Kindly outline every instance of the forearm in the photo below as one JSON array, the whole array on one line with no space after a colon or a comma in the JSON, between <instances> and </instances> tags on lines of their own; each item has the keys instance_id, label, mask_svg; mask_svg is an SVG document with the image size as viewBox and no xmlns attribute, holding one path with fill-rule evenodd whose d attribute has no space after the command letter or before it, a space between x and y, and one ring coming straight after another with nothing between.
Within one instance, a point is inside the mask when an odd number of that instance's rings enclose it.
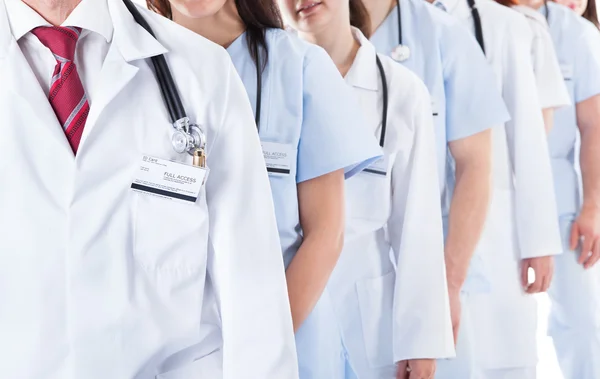
<instances>
[{"instance_id":1,"label":"forearm","mask_svg":"<svg viewBox=\"0 0 600 379\"><path fill-rule=\"evenodd\" d=\"M544 123L546 134L549 134L553 127L554 123L554 108L544 108L546 109L542 109L543 119L544 117Z\"/></svg>"},{"instance_id":2,"label":"forearm","mask_svg":"<svg viewBox=\"0 0 600 379\"><path fill-rule=\"evenodd\" d=\"M600 125L597 127L589 127L582 131L581 142L580 163L583 182L583 208L600 209Z\"/></svg>"},{"instance_id":3,"label":"forearm","mask_svg":"<svg viewBox=\"0 0 600 379\"><path fill-rule=\"evenodd\" d=\"M459 291L465 282L470 262L480 238L485 223L491 191L491 183L488 166L483 165L466 168L462 171L457 167L456 184L449 214L448 231L445 247L445 257L449 291Z\"/></svg>"},{"instance_id":4,"label":"forearm","mask_svg":"<svg viewBox=\"0 0 600 379\"><path fill-rule=\"evenodd\" d=\"M296 332L310 314L321 296L340 255L343 244L343 232L324 228L306 236L300 248L288 268L286 274L294 329Z\"/></svg>"}]
</instances>

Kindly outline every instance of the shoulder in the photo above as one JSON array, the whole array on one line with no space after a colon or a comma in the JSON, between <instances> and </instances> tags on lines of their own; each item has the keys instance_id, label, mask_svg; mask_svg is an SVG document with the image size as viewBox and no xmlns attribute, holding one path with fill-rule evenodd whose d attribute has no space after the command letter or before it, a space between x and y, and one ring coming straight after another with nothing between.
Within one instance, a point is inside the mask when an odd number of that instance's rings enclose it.
<instances>
[{"instance_id":1,"label":"shoulder","mask_svg":"<svg viewBox=\"0 0 600 379\"><path fill-rule=\"evenodd\" d=\"M476 2L479 9L489 15L484 22L491 22L502 25L504 27L511 27L528 28L528 22L524 14L509 7L500 4L492 0L480 0Z\"/></svg>"},{"instance_id":2,"label":"shoulder","mask_svg":"<svg viewBox=\"0 0 600 379\"><path fill-rule=\"evenodd\" d=\"M524 15L531 26L536 29L541 28L546 29L548 28L548 24L543 14L527 6L519 5L513 7L514 10Z\"/></svg>"},{"instance_id":3,"label":"shoulder","mask_svg":"<svg viewBox=\"0 0 600 379\"><path fill-rule=\"evenodd\" d=\"M383 54L378 54L378 56L386 73L389 92L395 96L410 99L415 102L425 99L429 99L429 93L423 81L413 72L409 69L395 61L388 56Z\"/></svg>"},{"instance_id":4,"label":"shoulder","mask_svg":"<svg viewBox=\"0 0 600 379\"><path fill-rule=\"evenodd\" d=\"M183 59L194 68L205 70L213 69L217 72L229 71L231 65L231 61L229 55L224 48L201 36L155 13L144 8L138 7L144 17L153 29L157 39L169 52L166 57L171 61L175 59Z\"/></svg>"},{"instance_id":5,"label":"shoulder","mask_svg":"<svg viewBox=\"0 0 600 379\"><path fill-rule=\"evenodd\" d=\"M551 24L558 24L560 28L570 33L575 37L579 37L583 35L587 35L589 33L598 33L598 29L590 22L584 18L577 15L577 14L567 7L554 2L548 2L548 12Z\"/></svg>"}]
</instances>

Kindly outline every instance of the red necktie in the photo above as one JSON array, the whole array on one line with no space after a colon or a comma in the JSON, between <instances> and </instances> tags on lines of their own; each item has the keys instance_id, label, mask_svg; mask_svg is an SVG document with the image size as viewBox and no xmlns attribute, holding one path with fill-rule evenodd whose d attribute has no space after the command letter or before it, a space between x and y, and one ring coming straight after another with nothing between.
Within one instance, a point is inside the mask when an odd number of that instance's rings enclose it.
<instances>
[{"instance_id":1,"label":"red necktie","mask_svg":"<svg viewBox=\"0 0 600 379\"><path fill-rule=\"evenodd\" d=\"M52 78L49 95L49 101L66 135L73 152L76 153L79 145L89 111L89 104L74 61L76 47L81 29L69 27L39 27L31 31L53 54L57 62Z\"/></svg>"}]
</instances>

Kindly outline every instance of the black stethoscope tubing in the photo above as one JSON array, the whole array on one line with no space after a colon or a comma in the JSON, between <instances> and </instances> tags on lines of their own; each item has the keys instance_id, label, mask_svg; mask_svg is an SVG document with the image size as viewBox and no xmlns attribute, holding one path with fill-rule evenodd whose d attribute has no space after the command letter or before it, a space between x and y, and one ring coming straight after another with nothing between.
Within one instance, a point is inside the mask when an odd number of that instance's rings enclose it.
<instances>
[{"instance_id":1,"label":"black stethoscope tubing","mask_svg":"<svg viewBox=\"0 0 600 379\"><path fill-rule=\"evenodd\" d=\"M376 54L376 61L382 84L383 100L382 122L382 126L380 140L380 146L383 147L385 142L387 123L387 118L389 99L389 94L386 75L382 64L378 56ZM256 65L256 79L257 83L256 98L256 112L255 119L257 127L260 131L260 116L262 105L262 66L260 63L260 54L259 57L259 61Z\"/></svg>"},{"instance_id":2,"label":"black stethoscope tubing","mask_svg":"<svg viewBox=\"0 0 600 379\"><path fill-rule=\"evenodd\" d=\"M469 6L474 20L475 32L476 39L485 54L485 46L482 27L481 18L475 2L475 0L467 0ZM403 37L401 11L400 0L397 0L398 27L399 45L403 45Z\"/></svg>"},{"instance_id":3,"label":"black stethoscope tubing","mask_svg":"<svg viewBox=\"0 0 600 379\"><path fill-rule=\"evenodd\" d=\"M164 55L159 55L150 58L155 69L155 74L172 122L172 124L186 118L186 113L177 88ZM124 0L124 3L132 15L135 21L141 26L150 34L155 38L156 38L154 33L150 26L140 13L134 4L129 0Z\"/></svg>"}]
</instances>

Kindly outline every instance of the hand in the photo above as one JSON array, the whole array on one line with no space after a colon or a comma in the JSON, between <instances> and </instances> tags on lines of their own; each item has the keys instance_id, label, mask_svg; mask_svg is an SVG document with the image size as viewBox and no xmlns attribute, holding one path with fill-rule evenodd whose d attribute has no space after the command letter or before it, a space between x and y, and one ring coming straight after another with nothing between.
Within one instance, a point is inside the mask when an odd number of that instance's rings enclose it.
<instances>
[{"instance_id":1,"label":"hand","mask_svg":"<svg viewBox=\"0 0 600 379\"><path fill-rule=\"evenodd\" d=\"M416 360L401 361L398 365L398 369L396 379L434 379L436 368L436 361L433 359L414 359Z\"/></svg>"},{"instance_id":2,"label":"hand","mask_svg":"<svg viewBox=\"0 0 600 379\"><path fill-rule=\"evenodd\" d=\"M525 259L521 262L522 266L521 278L523 287L528 294L532 294L546 292L550 285L554 271L554 258L550 255L545 257L541 257ZM529 285L528 276L528 271L531 267L535 273L535 282Z\"/></svg>"},{"instance_id":3,"label":"hand","mask_svg":"<svg viewBox=\"0 0 600 379\"><path fill-rule=\"evenodd\" d=\"M460 296L460 290L450 290L449 295L451 315L451 319L455 346L457 343L461 319L462 310L462 306Z\"/></svg>"},{"instance_id":4,"label":"hand","mask_svg":"<svg viewBox=\"0 0 600 379\"><path fill-rule=\"evenodd\" d=\"M578 262L583 265L586 270L594 266L600 258L600 210L595 207L584 207L579 216L573 224L570 239L570 246L571 250L576 250L581 240L582 244L582 249Z\"/></svg>"}]
</instances>

